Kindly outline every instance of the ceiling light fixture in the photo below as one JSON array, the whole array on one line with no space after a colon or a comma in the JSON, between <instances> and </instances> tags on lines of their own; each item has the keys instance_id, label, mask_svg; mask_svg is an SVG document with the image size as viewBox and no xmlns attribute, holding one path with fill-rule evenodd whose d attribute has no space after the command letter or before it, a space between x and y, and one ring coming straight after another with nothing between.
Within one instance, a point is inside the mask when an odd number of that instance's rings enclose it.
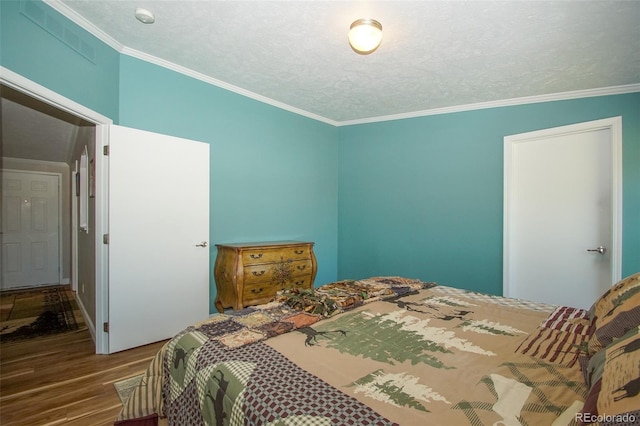
<instances>
[{"instance_id":1,"label":"ceiling light fixture","mask_svg":"<svg viewBox=\"0 0 640 426\"><path fill-rule=\"evenodd\" d=\"M382 40L382 25L378 21L371 19L358 19L351 24L348 36L350 45L355 52L363 55L370 54L378 48Z\"/></svg>"},{"instance_id":2,"label":"ceiling light fixture","mask_svg":"<svg viewBox=\"0 0 640 426\"><path fill-rule=\"evenodd\" d=\"M141 22L145 24L151 24L155 22L155 17L153 13L148 10L141 8L136 8L135 13L135 17Z\"/></svg>"}]
</instances>

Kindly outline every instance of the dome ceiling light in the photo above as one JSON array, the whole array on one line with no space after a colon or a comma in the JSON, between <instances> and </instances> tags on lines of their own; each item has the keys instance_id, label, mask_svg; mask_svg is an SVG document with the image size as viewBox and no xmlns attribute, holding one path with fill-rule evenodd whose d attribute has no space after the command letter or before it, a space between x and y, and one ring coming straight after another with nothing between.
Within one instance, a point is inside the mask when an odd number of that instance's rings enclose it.
<instances>
[{"instance_id":1,"label":"dome ceiling light","mask_svg":"<svg viewBox=\"0 0 640 426\"><path fill-rule=\"evenodd\" d=\"M348 36L350 45L355 52L362 55L370 54L378 48L382 40L383 35L382 30L382 25L377 21L373 19L358 19L351 24Z\"/></svg>"}]
</instances>

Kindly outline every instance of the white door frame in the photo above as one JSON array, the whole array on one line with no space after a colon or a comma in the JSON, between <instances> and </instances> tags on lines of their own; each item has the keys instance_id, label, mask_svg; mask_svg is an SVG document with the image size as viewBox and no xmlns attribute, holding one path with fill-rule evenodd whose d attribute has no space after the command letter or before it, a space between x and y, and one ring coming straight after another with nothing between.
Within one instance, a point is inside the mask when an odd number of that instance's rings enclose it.
<instances>
[{"instance_id":1,"label":"white door frame","mask_svg":"<svg viewBox=\"0 0 640 426\"><path fill-rule=\"evenodd\" d=\"M57 202L58 206L57 211L58 218L57 222L58 232L57 230L58 250L58 257L57 261L58 271L58 284L64 284L62 257L63 250L61 233L62 231L62 190L61 186L62 178L62 174L55 172L49 172L30 170L4 169L0 169L0 173L8 172L28 174L36 174L54 176L57 178Z\"/></svg>"},{"instance_id":2,"label":"white door frame","mask_svg":"<svg viewBox=\"0 0 640 426\"><path fill-rule=\"evenodd\" d=\"M77 293L78 287L78 252L77 248L78 232L77 228L78 224L77 216L78 212L78 201L75 193L76 189L75 188L76 176L78 172L78 163L76 160L74 166L71 171L70 194L72 200L71 205L71 289Z\"/></svg>"},{"instance_id":3,"label":"white door frame","mask_svg":"<svg viewBox=\"0 0 640 426\"><path fill-rule=\"evenodd\" d=\"M96 146L95 213L96 217L95 230L96 275L95 276L96 290L95 335L96 353L103 354L108 353L108 334L103 331L102 324L108 321L108 282L107 271L108 251L102 240L102 235L106 233L107 225L107 204L106 169L103 154L103 147L108 144L108 127L113 123L111 119L22 76L0 65L0 82L5 85L66 112L81 118L96 125ZM76 241L72 241L73 246L78 243ZM75 250L72 250L72 256L75 256Z\"/></svg>"},{"instance_id":4,"label":"white door frame","mask_svg":"<svg viewBox=\"0 0 640 426\"><path fill-rule=\"evenodd\" d=\"M621 279L622 267L621 263L622 255L622 116L604 119L530 132L508 136L504 137L504 183L503 226L503 295L509 297L512 293L509 281L510 271L509 247L510 217L510 198L512 171L512 148L515 144L532 140L600 130L609 130L611 138L611 166L612 174L611 178L612 216L611 230L612 240L612 245L610 249L611 261L611 286Z\"/></svg>"}]
</instances>

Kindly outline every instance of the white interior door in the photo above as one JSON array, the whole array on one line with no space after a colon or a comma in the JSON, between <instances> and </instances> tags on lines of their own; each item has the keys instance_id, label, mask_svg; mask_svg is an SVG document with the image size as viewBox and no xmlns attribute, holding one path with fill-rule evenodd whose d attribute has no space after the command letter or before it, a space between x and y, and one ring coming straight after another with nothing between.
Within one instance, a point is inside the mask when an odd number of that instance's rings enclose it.
<instances>
[{"instance_id":1,"label":"white interior door","mask_svg":"<svg viewBox=\"0 0 640 426\"><path fill-rule=\"evenodd\" d=\"M59 190L59 175L31 172L2 170L2 289L7 289L60 283Z\"/></svg>"},{"instance_id":2,"label":"white interior door","mask_svg":"<svg viewBox=\"0 0 640 426\"><path fill-rule=\"evenodd\" d=\"M109 353L169 338L190 324L208 318L209 312L209 165L209 144L117 126L110 126L108 163L109 171L109 242L108 246L109 320Z\"/></svg>"},{"instance_id":3,"label":"white interior door","mask_svg":"<svg viewBox=\"0 0 640 426\"><path fill-rule=\"evenodd\" d=\"M588 309L598 296L605 292L619 277L614 260L620 254L615 227L617 211L616 186L618 182L615 171L617 154L612 127L592 124L569 126L505 138L505 258L504 289L507 296Z\"/></svg>"}]
</instances>

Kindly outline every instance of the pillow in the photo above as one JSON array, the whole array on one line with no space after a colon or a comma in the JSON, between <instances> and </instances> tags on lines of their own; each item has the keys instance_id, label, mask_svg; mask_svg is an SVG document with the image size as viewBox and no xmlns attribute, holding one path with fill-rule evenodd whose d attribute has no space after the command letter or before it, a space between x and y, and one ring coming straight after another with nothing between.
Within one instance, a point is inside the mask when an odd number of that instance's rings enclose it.
<instances>
[{"instance_id":1,"label":"pillow","mask_svg":"<svg viewBox=\"0 0 640 426\"><path fill-rule=\"evenodd\" d=\"M594 303L589 312L591 323L592 333L588 343L588 352L591 357L615 339L620 337L633 328L640 325L640 272L622 280L606 292Z\"/></svg>"},{"instance_id":2,"label":"pillow","mask_svg":"<svg viewBox=\"0 0 640 426\"><path fill-rule=\"evenodd\" d=\"M627 422L633 424L640 419L640 361L640 327L634 327L621 337L602 349L591 358L588 365L586 374L589 391L585 401L580 420L584 425L597 421L602 424L604 419L609 419L620 424Z\"/></svg>"}]
</instances>

